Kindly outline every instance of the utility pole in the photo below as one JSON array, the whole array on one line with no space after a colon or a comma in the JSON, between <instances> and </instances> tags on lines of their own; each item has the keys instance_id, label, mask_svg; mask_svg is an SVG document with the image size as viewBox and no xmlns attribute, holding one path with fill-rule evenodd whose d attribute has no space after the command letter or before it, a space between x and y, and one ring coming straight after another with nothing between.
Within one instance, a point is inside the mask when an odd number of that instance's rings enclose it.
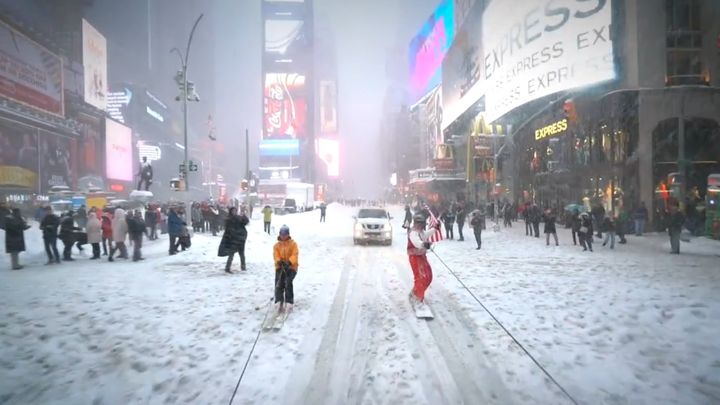
<instances>
[{"instance_id":1,"label":"utility pole","mask_svg":"<svg viewBox=\"0 0 720 405\"><path fill-rule=\"evenodd\" d=\"M176 52L180 58L181 65L181 69L176 76L176 80L181 87L182 92L181 96L175 98L179 101L179 97L182 97L183 107L184 158L182 174L186 191L190 192L189 183L189 166L188 155L189 151L188 144L188 101L199 101L199 97L195 96L194 100L189 100L190 95L187 77L187 73L189 61L189 54L190 48L196 27L204 15L200 14L193 26L189 36L184 56L177 47L173 48L170 52Z\"/></svg>"},{"instance_id":2,"label":"utility pole","mask_svg":"<svg viewBox=\"0 0 720 405\"><path fill-rule=\"evenodd\" d=\"M246 204L250 204L250 181L251 183L249 164L249 131L246 127L245 136L245 148L246 170L246 177L248 184L246 191Z\"/></svg>"}]
</instances>

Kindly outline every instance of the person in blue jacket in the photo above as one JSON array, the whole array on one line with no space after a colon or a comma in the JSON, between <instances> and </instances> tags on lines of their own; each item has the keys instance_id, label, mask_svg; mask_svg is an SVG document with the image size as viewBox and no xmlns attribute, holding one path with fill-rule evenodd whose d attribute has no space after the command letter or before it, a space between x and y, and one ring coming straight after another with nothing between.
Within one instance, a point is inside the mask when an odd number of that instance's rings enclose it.
<instances>
[{"instance_id":1,"label":"person in blue jacket","mask_svg":"<svg viewBox=\"0 0 720 405\"><path fill-rule=\"evenodd\" d=\"M168 211L168 219L167 217L169 240L169 254L173 255L177 253L177 248L176 243L178 238L182 232L185 223L182 219L177 212L177 208L172 207Z\"/></svg>"}]
</instances>

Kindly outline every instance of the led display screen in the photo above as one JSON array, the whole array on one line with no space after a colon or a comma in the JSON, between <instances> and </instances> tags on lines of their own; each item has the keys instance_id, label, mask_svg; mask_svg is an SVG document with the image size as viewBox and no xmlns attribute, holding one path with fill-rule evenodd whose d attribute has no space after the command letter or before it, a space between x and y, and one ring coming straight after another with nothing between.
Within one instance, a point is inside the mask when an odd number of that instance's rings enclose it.
<instances>
[{"instance_id":1,"label":"led display screen","mask_svg":"<svg viewBox=\"0 0 720 405\"><path fill-rule=\"evenodd\" d=\"M287 53L288 49L291 49L295 43L301 43L305 42L304 31L304 22L300 20L265 20L265 52L275 53L283 55Z\"/></svg>"},{"instance_id":2,"label":"led display screen","mask_svg":"<svg viewBox=\"0 0 720 405\"><path fill-rule=\"evenodd\" d=\"M410 87L411 103L417 102L431 90L439 85L442 79L442 62L454 39L455 31L454 0L444 0L425 23L419 32L412 40L409 47Z\"/></svg>"},{"instance_id":3,"label":"led display screen","mask_svg":"<svg viewBox=\"0 0 720 405\"><path fill-rule=\"evenodd\" d=\"M133 165L132 132L130 128L126 126L106 118L106 136L105 140L106 150L106 170L107 178L112 180L129 181L133 181Z\"/></svg>"},{"instance_id":4,"label":"led display screen","mask_svg":"<svg viewBox=\"0 0 720 405\"><path fill-rule=\"evenodd\" d=\"M300 147L298 139L293 139L283 140L279 139L277 140L262 140L260 143L260 156L283 156L287 157L292 156L298 156L300 153Z\"/></svg>"},{"instance_id":5,"label":"led display screen","mask_svg":"<svg viewBox=\"0 0 720 405\"><path fill-rule=\"evenodd\" d=\"M307 106L305 87L305 76L299 74L279 73L265 73L264 94L264 139L294 139L306 136Z\"/></svg>"},{"instance_id":6,"label":"led display screen","mask_svg":"<svg viewBox=\"0 0 720 405\"><path fill-rule=\"evenodd\" d=\"M340 154L339 141L335 139L321 138L317 140L317 152L318 156L326 165L328 177L339 177L340 173L340 168L339 164Z\"/></svg>"}]
</instances>

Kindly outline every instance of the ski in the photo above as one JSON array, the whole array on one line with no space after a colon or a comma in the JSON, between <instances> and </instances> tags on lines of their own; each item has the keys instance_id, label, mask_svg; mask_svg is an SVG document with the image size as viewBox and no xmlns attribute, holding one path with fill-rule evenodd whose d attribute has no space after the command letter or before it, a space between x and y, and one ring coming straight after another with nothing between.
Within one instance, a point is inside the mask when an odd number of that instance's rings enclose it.
<instances>
[{"instance_id":1,"label":"ski","mask_svg":"<svg viewBox=\"0 0 720 405\"><path fill-rule=\"evenodd\" d=\"M266 331L272 330L276 321L281 314L281 313L277 311L273 311L273 312L265 321L263 325L263 330Z\"/></svg>"},{"instance_id":2,"label":"ski","mask_svg":"<svg viewBox=\"0 0 720 405\"><path fill-rule=\"evenodd\" d=\"M284 310L276 319L273 325L272 329L275 331L279 331L282 327L284 325L285 321L288 317L291 310Z\"/></svg>"}]
</instances>

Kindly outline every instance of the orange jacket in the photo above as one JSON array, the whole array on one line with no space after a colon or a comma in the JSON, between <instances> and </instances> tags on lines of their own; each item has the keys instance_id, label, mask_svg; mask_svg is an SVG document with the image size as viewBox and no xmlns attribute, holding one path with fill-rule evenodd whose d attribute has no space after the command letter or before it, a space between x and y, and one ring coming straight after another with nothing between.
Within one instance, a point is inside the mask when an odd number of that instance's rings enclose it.
<instances>
[{"instance_id":1,"label":"orange jacket","mask_svg":"<svg viewBox=\"0 0 720 405\"><path fill-rule=\"evenodd\" d=\"M293 270L297 272L299 264L298 260L299 254L299 250L297 245L295 241L290 238L284 241L278 238L278 242L274 246L274 258L276 270L279 270L278 261L289 261Z\"/></svg>"}]
</instances>

